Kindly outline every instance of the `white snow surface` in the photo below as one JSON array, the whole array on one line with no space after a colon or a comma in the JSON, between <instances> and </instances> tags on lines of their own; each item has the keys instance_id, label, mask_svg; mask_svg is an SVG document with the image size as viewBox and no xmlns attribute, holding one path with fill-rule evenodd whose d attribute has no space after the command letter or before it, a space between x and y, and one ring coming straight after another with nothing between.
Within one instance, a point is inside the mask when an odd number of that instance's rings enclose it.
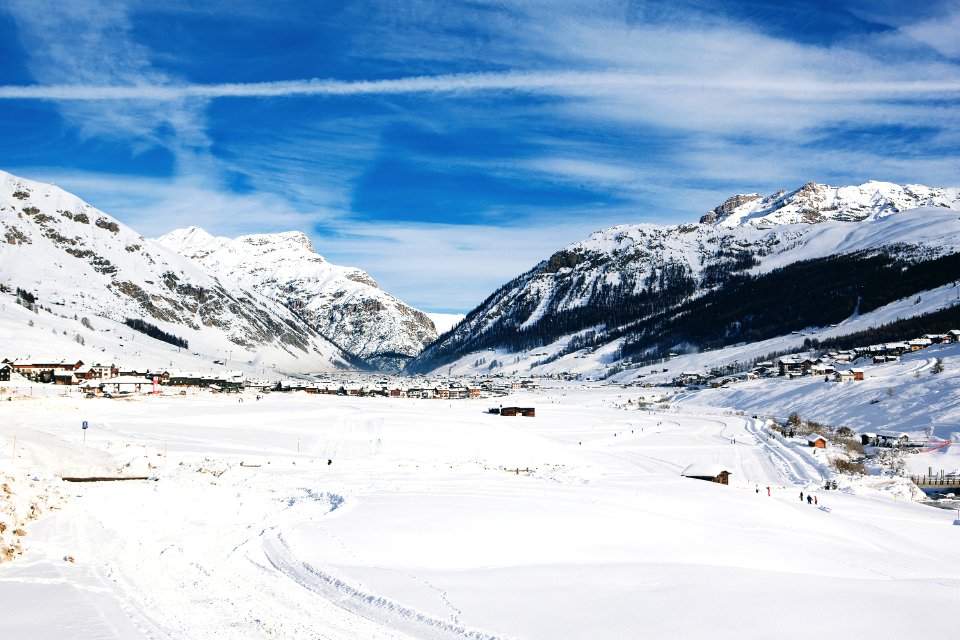
<instances>
[{"instance_id":1,"label":"white snow surface","mask_svg":"<svg viewBox=\"0 0 960 640\"><path fill-rule=\"evenodd\" d=\"M362 269L331 264L316 252L310 240L301 232L247 235L235 238L215 237L196 226L172 231L158 239L159 243L197 262L215 276L235 281L245 288L257 291L300 314L320 333L347 351L366 358L383 354L416 355L438 335L428 316L378 288L376 282Z\"/></svg>"},{"instance_id":2,"label":"white snow surface","mask_svg":"<svg viewBox=\"0 0 960 640\"><path fill-rule=\"evenodd\" d=\"M26 523L22 557L0 565L0 637L37 639L402 638L751 638L951 637L960 565L952 513L918 504L901 479L840 477L838 492L820 488L830 473L823 452L767 435L760 420L693 400L638 411L639 390L562 385L501 399L504 404L537 407L536 419L486 414L488 400L452 402L269 394L262 399L201 395L104 400L48 398L0 403L0 470L21 514L41 496L58 508ZM719 465L732 472L728 487L680 477L690 464ZM57 475L115 475L152 477L147 481L65 484ZM911 380L936 392L933 375ZM816 507L798 499L801 490L818 498ZM950 361L942 381L957 381ZM85 445L79 421L89 421ZM651 389L647 400L670 393Z\"/></svg>"}]
</instances>

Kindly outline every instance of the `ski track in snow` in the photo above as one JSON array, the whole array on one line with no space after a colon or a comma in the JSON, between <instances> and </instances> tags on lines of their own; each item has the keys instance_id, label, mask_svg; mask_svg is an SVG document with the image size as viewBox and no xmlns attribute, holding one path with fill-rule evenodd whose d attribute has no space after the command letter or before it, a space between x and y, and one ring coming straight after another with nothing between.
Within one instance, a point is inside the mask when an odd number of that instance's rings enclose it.
<instances>
[{"instance_id":1,"label":"ski track in snow","mask_svg":"<svg viewBox=\"0 0 960 640\"><path fill-rule=\"evenodd\" d=\"M267 532L263 537L262 548L265 556L272 567L304 588L309 590L349 612L390 628L410 633L415 637L433 640L469 639L474 640L507 640L507 636L492 635L481 631L471 630L457 624L441 620L373 593L369 593L298 558L291 550L280 532ZM445 591L430 587L440 592L443 600L459 615L459 611L448 602Z\"/></svg>"}]
</instances>

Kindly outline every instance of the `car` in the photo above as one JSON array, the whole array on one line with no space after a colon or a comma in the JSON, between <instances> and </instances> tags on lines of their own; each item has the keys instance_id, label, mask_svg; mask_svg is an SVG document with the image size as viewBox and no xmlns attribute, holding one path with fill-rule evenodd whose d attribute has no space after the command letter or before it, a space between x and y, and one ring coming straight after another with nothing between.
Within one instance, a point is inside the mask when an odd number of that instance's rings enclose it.
<instances>
[{"instance_id":1,"label":"car","mask_svg":"<svg viewBox=\"0 0 960 640\"><path fill-rule=\"evenodd\" d=\"M106 398L110 399L114 397L113 396L111 393L103 393L101 397Z\"/></svg>"},{"instance_id":2,"label":"car","mask_svg":"<svg viewBox=\"0 0 960 640\"><path fill-rule=\"evenodd\" d=\"M96 396L97 395L93 392L87 392L84 397L87 398L95 398Z\"/></svg>"}]
</instances>

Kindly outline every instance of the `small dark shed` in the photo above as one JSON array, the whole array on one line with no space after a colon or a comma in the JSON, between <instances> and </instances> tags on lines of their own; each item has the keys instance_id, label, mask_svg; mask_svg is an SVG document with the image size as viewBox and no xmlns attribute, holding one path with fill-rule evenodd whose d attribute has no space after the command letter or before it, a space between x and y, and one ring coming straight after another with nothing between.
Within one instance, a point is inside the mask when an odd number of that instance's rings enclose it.
<instances>
[{"instance_id":1,"label":"small dark shed","mask_svg":"<svg viewBox=\"0 0 960 640\"><path fill-rule=\"evenodd\" d=\"M535 408L531 407L504 407L500 409L500 416L516 416L518 415L526 417L535 417Z\"/></svg>"},{"instance_id":2,"label":"small dark shed","mask_svg":"<svg viewBox=\"0 0 960 640\"><path fill-rule=\"evenodd\" d=\"M680 473L684 477L708 481L726 485L730 484L728 480L731 473L721 465L695 463L690 465Z\"/></svg>"}]
</instances>

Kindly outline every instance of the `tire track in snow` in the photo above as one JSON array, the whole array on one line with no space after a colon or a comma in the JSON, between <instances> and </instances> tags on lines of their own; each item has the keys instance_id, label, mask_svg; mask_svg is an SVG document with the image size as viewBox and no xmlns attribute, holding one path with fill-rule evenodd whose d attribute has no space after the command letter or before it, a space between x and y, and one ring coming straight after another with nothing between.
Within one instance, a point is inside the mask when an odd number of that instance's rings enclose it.
<instances>
[{"instance_id":1,"label":"tire track in snow","mask_svg":"<svg viewBox=\"0 0 960 640\"><path fill-rule=\"evenodd\" d=\"M803 459L798 455L779 445L778 441L771 443L769 438L765 436L755 423L748 423L747 428L757 439L765 449L772 463L781 471L783 476L790 480L793 484L802 485L812 482L820 483L825 477L823 471L814 464Z\"/></svg>"}]
</instances>

